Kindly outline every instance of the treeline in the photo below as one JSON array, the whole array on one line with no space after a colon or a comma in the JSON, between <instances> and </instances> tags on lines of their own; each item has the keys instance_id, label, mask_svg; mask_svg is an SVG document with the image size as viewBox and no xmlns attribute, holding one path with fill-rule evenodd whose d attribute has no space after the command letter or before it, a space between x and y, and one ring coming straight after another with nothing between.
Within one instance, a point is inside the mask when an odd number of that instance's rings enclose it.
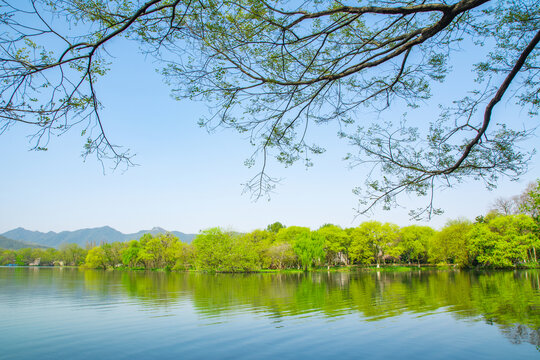
<instances>
[{"instance_id":1,"label":"treeline","mask_svg":"<svg viewBox=\"0 0 540 360\"><path fill-rule=\"evenodd\" d=\"M206 271L233 272L259 271L266 269L309 269L354 265L368 265L403 264L419 266L429 264L449 264L464 268L475 267L505 268L510 267L537 267L540 245L538 225L530 215L503 215L492 213L485 217L479 217L475 223L465 220L451 221L438 232L427 226L412 225L401 228L394 224L375 221L364 222L358 227L343 229L337 226L328 224L314 231L306 227L293 226L287 227L275 222L266 229L243 234L213 228L201 232L191 244L184 243L172 234L144 235L138 240L100 244L87 250L75 244L64 245L58 249L38 249L0 250L0 265L65 265L104 269L111 268L186 270L192 269Z\"/></svg>"},{"instance_id":2,"label":"treeline","mask_svg":"<svg viewBox=\"0 0 540 360\"><path fill-rule=\"evenodd\" d=\"M306 269L353 265L367 265L404 264L420 266L424 264L450 264L461 267L535 267L538 263L540 244L538 226L532 217L525 215L505 215L491 214L474 222L466 220L451 221L438 232L427 226L412 225L401 228L394 224L375 221L364 222L358 227L343 229L334 225L325 225L314 231L306 227L293 226L287 227L275 222L266 229L242 234L215 228L202 231L191 244L184 243L172 234L144 235L138 240L102 244L85 250L75 244L64 245L59 249L36 249L0 250L0 264L35 265L66 265L105 269L112 268L190 270L233 272L257 271L267 269Z\"/></svg>"},{"instance_id":3,"label":"treeline","mask_svg":"<svg viewBox=\"0 0 540 360\"><path fill-rule=\"evenodd\" d=\"M23 266L27 265L46 266L79 266L84 264L89 249L82 248L76 244L62 244L59 249L51 248L44 249L42 248L26 248L15 250L0 249L0 265L18 265Z\"/></svg>"},{"instance_id":4,"label":"treeline","mask_svg":"<svg viewBox=\"0 0 540 360\"><path fill-rule=\"evenodd\" d=\"M86 258L86 266L93 268L112 268L122 266L134 269L157 269L185 270L192 269L205 271L234 272L259 271L266 269L301 269L308 270L316 268L355 265L367 265L404 264L420 266L424 264L450 264L460 267L487 267L494 268L517 267L535 267L539 264L536 252L540 245L537 223L528 215L505 215L490 214L474 223L464 220L451 221L439 232L429 227L414 225L401 228L394 224L368 221L355 228L343 229L334 225L326 225L314 231L308 228L295 226L285 227L278 223L272 224L265 230L258 230L244 234L230 232L217 228L202 231L191 244L185 244L170 234L150 235L125 243L106 244L90 249Z\"/></svg>"},{"instance_id":5,"label":"treeline","mask_svg":"<svg viewBox=\"0 0 540 360\"><path fill-rule=\"evenodd\" d=\"M92 268L114 268L187 270L192 269L205 271L228 272L260 271L266 269L301 269L328 268L337 266L403 264L420 266L424 264L448 264L463 268L474 267L504 268L513 267L537 267L540 244L540 180L535 184L531 184L523 195L508 200L498 199L495 203L496 208L485 216L478 216L475 222L464 220L449 221L439 232L427 226L412 225L401 228L394 224L375 221L364 222L358 227L344 229L330 223L314 231L306 227L293 226L287 227L278 222L270 225L264 230L258 230L248 233L237 233L214 228L203 231L189 244L184 243L172 234L144 235L137 241L108 243L86 249L73 244L64 246L59 249L40 249L0 250L0 265L12 264L25 265L82 265Z\"/></svg>"}]
</instances>

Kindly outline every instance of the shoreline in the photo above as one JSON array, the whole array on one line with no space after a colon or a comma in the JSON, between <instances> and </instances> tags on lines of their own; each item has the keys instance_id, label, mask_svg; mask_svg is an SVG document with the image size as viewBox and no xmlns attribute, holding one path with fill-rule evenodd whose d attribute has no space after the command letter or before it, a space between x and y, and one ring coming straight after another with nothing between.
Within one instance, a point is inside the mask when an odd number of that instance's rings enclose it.
<instances>
[{"instance_id":1,"label":"shoreline","mask_svg":"<svg viewBox=\"0 0 540 360\"><path fill-rule=\"evenodd\" d=\"M120 266L115 268L98 269L84 266L41 266L17 265L13 266L5 265L0 265L0 268L5 268L14 269L18 268L45 269L72 269L91 270L112 271L159 272L185 273L230 274L274 274L329 273L388 272L392 273L403 272L444 271L495 271L528 270L535 270L540 269L540 263L533 266L513 267L460 267L452 264L442 265L424 264L420 266L416 265L397 264L377 267L376 265L370 266L357 266L357 265L328 268L324 267L306 270L300 269L265 269L245 271L212 271L192 269L185 269L181 270L177 269L156 268L152 269L140 268L132 268Z\"/></svg>"}]
</instances>

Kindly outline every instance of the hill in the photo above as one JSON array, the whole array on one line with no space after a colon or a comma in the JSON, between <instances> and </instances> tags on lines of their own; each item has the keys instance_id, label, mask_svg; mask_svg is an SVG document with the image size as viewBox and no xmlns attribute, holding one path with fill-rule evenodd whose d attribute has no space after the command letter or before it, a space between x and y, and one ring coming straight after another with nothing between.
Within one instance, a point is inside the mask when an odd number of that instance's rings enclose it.
<instances>
[{"instance_id":1,"label":"hill","mask_svg":"<svg viewBox=\"0 0 540 360\"><path fill-rule=\"evenodd\" d=\"M187 234L182 232L176 231L168 231L160 227L155 227L150 230L142 230L136 233L123 235L125 236L125 241L136 239L139 239L143 235L147 233L154 235L161 233L165 233L169 232L179 238L182 242L189 243L194 239L197 234Z\"/></svg>"},{"instance_id":2,"label":"hill","mask_svg":"<svg viewBox=\"0 0 540 360\"><path fill-rule=\"evenodd\" d=\"M125 234L108 226L97 228L83 229L72 231L65 231L57 233L51 231L46 233L37 231L31 231L20 227L9 231L1 235L7 238L25 242L43 245L46 247L56 247L66 243L74 243L83 247L89 244L95 244L115 242L122 242L134 239L139 239L144 233L150 233L154 235L160 233L166 233L166 230L158 227L148 230L142 230L136 233L130 234ZM196 235L194 234L187 234L173 230L172 233L179 238L182 242L190 243Z\"/></svg>"},{"instance_id":3,"label":"hill","mask_svg":"<svg viewBox=\"0 0 540 360\"><path fill-rule=\"evenodd\" d=\"M35 243L26 242L17 240L15 240L2 236L0 236L0 248L3 249L16 250L24 248L47 248L47 246L42 245Z\"/></svg>"}]
</instances>

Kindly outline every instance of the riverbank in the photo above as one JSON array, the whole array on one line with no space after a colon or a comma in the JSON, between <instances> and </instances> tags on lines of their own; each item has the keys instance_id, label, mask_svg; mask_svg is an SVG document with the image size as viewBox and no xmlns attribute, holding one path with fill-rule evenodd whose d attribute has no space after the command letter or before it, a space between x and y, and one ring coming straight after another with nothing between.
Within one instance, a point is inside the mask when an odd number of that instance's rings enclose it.
<instances>
[{"instance_id":1,"label":"riverbank","mask_svg":"<svg viewBox=\"0 0 540 360\"><path fill-rule=\"evenodd\" d=\"M153 272L192 273L254 273L252 274L261 273L290 274L301 273L332 273L379 272L414 272L431 271L435 270L440 271L447 271L470 270L474 271L515 270L540 269L540 264L532 264L528 266L512 267L488 267L484 266L468 267L462 267L452 264L423 264L419 265L397 264L389 264L380 266L372 265L368 266L362 265L356 265L313 268L308 270L300 269L265 269L245 271L212 271L192 269L179 269L157 268L148 269L143 267L133 268L122 266L114 267L109 267L105 269L94 269L85 265L79 266L10 266L10 268L58 268L87 269L109 271L127 271L144 272L148 271Z\"/></svg>"}]
</instances>

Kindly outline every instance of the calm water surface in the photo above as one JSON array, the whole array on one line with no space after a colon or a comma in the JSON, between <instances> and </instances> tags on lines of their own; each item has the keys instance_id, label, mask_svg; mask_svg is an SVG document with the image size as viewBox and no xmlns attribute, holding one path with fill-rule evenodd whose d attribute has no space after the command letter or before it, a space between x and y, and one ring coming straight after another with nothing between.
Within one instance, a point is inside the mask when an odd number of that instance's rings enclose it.
<instances>
[{"instance_id":1,"label":"calm water surface","mask_svg":"<svg viewBox=\"0 0 540 360\"><path fill-rule=\"evenodd\" d=\"M540 272L534 271L477 273L464 272L262 274L235 275L225 274L122 272L49 268L0 268L0 359L105 359L271 359L327 358L346 359L450 359L540 359Z\"/></svg>"}]
</instances>

